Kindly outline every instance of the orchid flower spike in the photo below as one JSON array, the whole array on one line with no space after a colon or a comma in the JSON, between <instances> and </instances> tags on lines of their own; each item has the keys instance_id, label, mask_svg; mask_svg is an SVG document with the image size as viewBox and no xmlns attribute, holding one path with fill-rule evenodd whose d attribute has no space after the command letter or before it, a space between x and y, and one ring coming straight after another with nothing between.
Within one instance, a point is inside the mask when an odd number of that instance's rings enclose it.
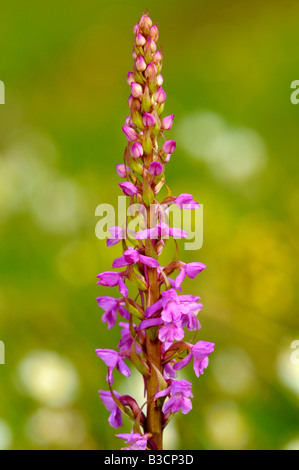
<instances>
[{"instance_id":1,"label":"orchid flower spike","mask_svg":"<svg viewBox=\"0 0 299 470\"><path fill-rule=\"evenodd\" d=\"M197 210L199 205L190 193L182 193L175 197L165 181L167 166L176 148L176 142L165 135L173 126L174 114L163 116L166 100L162 73L163 55L158 45L159 33L158 27L146 12L134 27L132 71L127 74L129 115L125 119L122 129L126 145L123 159L116 167L117 174L122 180L116 188L124 194L131 205L124 222L110 227L106 245L120 251L113 260L111 269L97 275L100 292L97 301L105 328L120 328L119 340L116 349L96 348L96 353L107 368L107 390L100 390L99 395L108 413L108 422L114 429L123 425L123 415L133 423L132 432L116 434L118 438L125 440L125 450L163 450L163 431L173 413L189 413L192 408L192 383L184 379L177 380L177 373L192 363L196 377L200 377L208 365L215 344L201 339L194 343L185 341L185 335L189 332L199 332L201 325L198 318L203 307L199 296L182 293L182 285L185 278L193 279L207 267L200 261L179 262L179 251L176 239L188 239L188 233L180 227L169 226L167 214L171 203L181 209ZM136 368L143 378L146 396L143 403L139 403L130 395L121 395L111 387L119 375L130 377L132 368ZM167 244L174 247L174 253L170 255L169 263L161 267L160 257ZM133 226L133 209L137 208L139 222ZM159 193L165 186L168 194L163 200ZM110 287L109 295L105 295L105 290Z\"/></svg>"}]
</instances>

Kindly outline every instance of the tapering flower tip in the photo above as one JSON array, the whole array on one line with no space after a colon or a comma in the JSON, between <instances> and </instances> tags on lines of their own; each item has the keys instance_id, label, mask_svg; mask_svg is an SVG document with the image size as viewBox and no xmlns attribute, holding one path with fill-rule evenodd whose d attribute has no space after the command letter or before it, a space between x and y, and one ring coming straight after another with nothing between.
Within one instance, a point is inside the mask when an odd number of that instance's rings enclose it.
<instances>
[{"instance_id":1,"label":"tapering flower tip","mask_svg":"<svg viewBox=\"0 0 299 470\"><path fill-rule=\"evenodd\" d=\"M166 94L164 90L160 87L154 92L153 97L154 101L160 104L164 103L166 99Z\"/></svg>"},{"instance_id":2,"label":"tapering flower tip","mask_svg":"<svg viewBox=\"0 0 299 470\"><path fill-rule=\"evenodd\" d=\"M164 167L163 166L160 162L154 161L156 162L152 162L149 167L149 173L152 175L160 175L163 171Z\"/></svg>"},{"instance_id":3,"label":"tapering flower tip","mask_svg":"<svg viewBox=\"0 0 299 470\"><path fill-rule=\"evenodd\" d=\"M150 62L147 67L144 74L145 74L145 77L149 79L149 80L153 82L154 81L156 76L157 76L157 69L156 65L152 62Z\"/></svg>"},{"instance_id":4,"label":"tapering flower tip","mask_svg":"<svg viewBox=\"0 0 299 470\"><path fill-rule=\"evenodd\" d=\"M162 119L161 125L162 129L166 130L170 130L172 126L174 117L174 114L170 114L172 115L167 116Z\"/></svg>"},{"instance_id":5,"label":"tapering flower tip","mask_svg":"<svg viewBox=\"0 0 299 470\"><path fill-rule=\"evenodd\" d=\"M143 94L143 90L142 86L139 83L133 82L131 84L131 91L134 98L141 98Z\"/></svg>"},{"instance_id":6,"label":"tapering flower tip","mask_svg":"<svg viewBox=\"0 0 299 470\"><path fill-rule=\"evenodd\" d=\"M128 72L127 77L127 82L130 87L131 85L131 83L135 81L134 75L133 72Z\"/></svg>"},{"instance_id":7,"label":"tapering flower tip","mask_svg":"<svg viewBox=\"0 0 299 470\"><path fill-rule=\"evenodd\" d=\"M148 15L144 14L141 18L139 22L139 26L141 30L142 30L145 35L149 35L151 27L152 27L152 21L150 17Z\"/></svg>"},{"instance_id":8,"label":"tapering flower tip","mask_svg":"<svg viewBox=\"0 0 299 470\"><path fill-rule=\"evenodd\" d=\"M162 149L165 154L171 154L175 151L176 147L176 142L173 140L167 140L163 145Z\"/></svg>"},{"instance_id":9,"label":"tapering flower tip","mask_svg":"<svg viewBox=\"0 0 299 470\"><path fill-rule=\"evenodd\" d=\"M158 74L157 76L156 83L159 87L161 87L163 83L164 79L163 81L163 77L162 74Z\"/></svg>"},{"instance_id":10,"label":"tapering flower tip","mask_svg":"<svg viewBox=\"0 0 299 470\"><path fill-rule=\"evenodd\" d=\"M156 121L155 117L152 114L148 113L144 113L143 116L143 123L145 127L151 127L155 125Z\"/></svg>"},{"instance_id":11,"label":"tapering flower tip","mask_svg":"<svg viewBox=\"0 0 299 470\"><path fill-rule=\"evenodd\" d=\"M127 165L123 164L117 164L116 166L116 170L118 175L123 178L127 176L127 172L131 171L130 170L130 169Z\"/></svg>"},{"instance_id":12,"label":"tapering flower tip","mask_svg":"<svg viewBox=\"0 0 299 470\"><path fill-rule=\"evenodd\" d=\"M122 129L125 134L126 137L128 141L135 141L138 137L138 135L134 129L128 126L123 126Z\"/></svg>"},{"instance_id":13,"label":"tapering flower tip","mask_svg":"<svg viewBox=\"0 0 299 470\"><path fill-rule=\"evenodd\" d=\"M152 39L156 42L158 41L159 37L159 32L158 27L157 25L153 25L150 29L150 33L149 34Z\"/></svg>"},{"instance_id":14,"label":"tapering flower tip","mask_svg":"<svg viewBox=\"0 0 299 470\"><path fill-rule=\"evenodd\" d=\"M119 185L121 188L124 194L128 196L135 196L138 192L138 191L136 187L133 183L127 182L123 182L125 183L119 183Z\"/></svg>"},{"instance_id":15,"label":"tapering flower tip","mask_svg":"<svg viewBox=\"0 0 299 470\"><path fill-rule=\"evenodd\" d=\"M142 56L137 59L135 64L136 68L137 71L142 72L147 68L146 63L143 57Z\"/></svg>"},{"instance_id":16,"label":"tapering flower tip","mask_svg":"<svg viewBox=\"0 0 299 470\"><path fill-rule=\"evenodd\" d=\"M162 51L158 50L160 51L155 52L155 54L153 56L153 62L156 64L161 64L163 60L163 56Z\"/></svg>"},{"instance_id":17,"label":"tapering flower tip","mask_svg":"<svg viewBox=\"0 0 299 470\"><path fill-rule=\"evenodd\" d=\"M139 32L136 36L135 41L136 46L140 47L145 46L143 45L147 42L146 41L145 37L141 34Z\"/></svg>"},{"instance_id":18,"label":"tapering flower tip","mask_svg":"<svg viewBox=\"0 0 299 470\"><path fill-rule=\"evenodd\" d=\"M135 142L132 146L130 150L131 156L134 158L138 158L142 156L143 154L143 148L140 142Z\"/></svg>"}]
</instances>

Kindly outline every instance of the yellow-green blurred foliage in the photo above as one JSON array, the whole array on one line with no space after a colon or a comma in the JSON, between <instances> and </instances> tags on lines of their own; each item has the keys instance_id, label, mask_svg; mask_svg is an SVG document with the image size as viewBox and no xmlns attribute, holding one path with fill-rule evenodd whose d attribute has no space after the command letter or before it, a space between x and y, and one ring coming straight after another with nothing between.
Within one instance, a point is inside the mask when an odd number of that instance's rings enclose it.
<instances>
[{"instance_id":1,"label":"yellow-green blurred foliage","mask_svg":"<svg viewBox=\"0 0 299 470\"><path fill-rule=\"evenodd\" d=\"M96 295L111 295L111 290L96 285L96 274L111 267L113 256L120 256L120 245L108 250L105 242L95 238L95 207L103 202L116 204L120 190L114 166L122 161L125 138L120 128L128 112L126 75L132 66L133 27L147 7L154 21L158 21L164 56L164 87L167 93L166 114L175 113L174 127L167 135L177 140L177 148L167 168L167 177L174 194L189 192L204 206L204 240L202 250L181 252L181 260L204 262L208 268L194 280L185 280L184 292L201 296L204 307L199 317L202 325L198 338L217 343L206 373L197 380L190 365L184 376L194 382L193 410L186 416L178 414L165 434L167 449L278 449L299 447L298 409L299 367L291 362L291 343L299 339L298 310L298 230L299 226L298 143L299 106L290 104L290 83L298 78L298 1L267 0L159 1L56 1L19 0L1 3L1 45L0 78L6 85L6 104L0 106L0 277L0 339L5 343L6 365L0 365L0 448L32 449L118 449L122 443L114 437L116 431L108 426L108 414L98 397L98 389L106 389L106 367L93 351L97 348L115 348L119 331L108 331L95 300ZM134 375L128 380L115 373L117 391L136 394L142 398L142 384Z\"/></svg>"}]
</instances>

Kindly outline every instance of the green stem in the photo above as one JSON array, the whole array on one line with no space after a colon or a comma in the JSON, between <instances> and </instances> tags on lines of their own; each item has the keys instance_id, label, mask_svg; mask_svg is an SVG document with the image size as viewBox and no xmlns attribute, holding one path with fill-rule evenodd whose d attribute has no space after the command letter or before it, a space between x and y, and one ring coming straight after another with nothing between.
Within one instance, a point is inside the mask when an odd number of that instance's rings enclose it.
<instances>
[{"instance_id":1,"label":"green stem","mask_svg":"<svg viewBox=\"0 0 299 470\"><path fill-rule=\"evenodd\" d=\"M162 408L155 405L153 398L158 390L158 379L156 371L152 366L152 364L163 374L163 368L161 360L161 343L157 336L156 328L155 327L146 332L146 351L149 362L151 374L146 383L148 404L147 411L147 432L151 433L158 450L162 450L163 446L162 441ZM147 307L155 303L160 298L160 290L157 277L157 268L148 268L148 280L149 288L147 294ZM145 256L152 250L150 248L151 240L146 240ZM148 227L150 224L149 211L149 207L147 208L148 220Z\"/></svg>"}]
</instances>

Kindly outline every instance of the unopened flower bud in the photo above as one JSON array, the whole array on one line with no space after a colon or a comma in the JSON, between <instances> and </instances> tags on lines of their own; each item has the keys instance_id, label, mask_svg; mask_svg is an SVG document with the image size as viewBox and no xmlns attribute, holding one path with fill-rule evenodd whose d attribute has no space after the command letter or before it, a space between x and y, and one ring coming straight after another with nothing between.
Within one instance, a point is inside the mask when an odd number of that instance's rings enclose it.
<instances>
[{"instance_id":1,"label":"unopened flower bud","mask_svg":"<svg viewBox=\"0 0 299 470\"><path fill-rule=\"evenodd\" d=\"M144 57L146 62L149 63L151 62L153 55L156 51L157 46L156 45L155 41L154 41L150 38L149 37L144 48L145 55Z\"/></svg>"},{"instance_id":2,"label":"unopened flower bud","mask_svg":"<svg viewBox=\"0 0 299 470\"><path fill-rule=\"evenodd\" d=\"M163 166L160 162L156 161L154 162L152 162L149 167L149 173L152 175L160 175L163 171Z\"/></svg>"},{"instance_id":3,"label":"unopened flower bud","mask_svg":"<svg viewBox=\"0 0 299 470\"><path fill-rule=\"evenodd\" d=\"M152 62L150 62L147 67L144 74L151 82L154 82L156 78L157 73L157 69L156 65Z\"/></svg>"},{"instance_id":4,"label":"unopened flower bud","mask_svg":"<svg viewBox=\"0 0 299 470\"><path fill-rule=\"evenodd\" d=\"M162 129L166 130L170 130L172 126L174 117L174 114L167 116L162 119Z\"/></svg>"},{"instance_id":5,"label":"unopened flower bud","mask_svg":"<svg viewBox=\"0 0 299 470\"><path fill-rule=\"evenodd\" d=\"M143 154L143 148L140 142L135 142L132 146L130 150L131 156L134 158L138 158L142 156Z\"/></svg>"},{"instance_id":6,"label":"unopened flower bud","mask_svg":"<svg viewBox=\"0 0 299 470\"><path fill-rule=\"evenodd\" d=\"M136 36L135 41L136 46L140 47L145 46L143 45L147 42L146 41L145 37L141 34L139 32Z\"/></svg>"},{"instance_id":7,"label":"unopened flower bud","mask_svg":"<svg viewBox=\"0 0 299 470\"><path fill-rule=\"evenodd\" d=\"M123 178L127 176L127 172L131 171L130 170L130 169L127 165L123 164L117 164L116 166L116 170L118 175Z\"/></svg>"},{"instance_id":8,"label":"unopened flower bud","mask_svg":"<svg viewBox=\"0 0 299 470\"><path fill-rule=\"evenodd\" d=\"M156 121L155 117L152 114L148 113L144 113L143 118L143 123L145 127L151 127L155 125Z\"/></svg>"},{"instance_id":9,"label":"unopened flower bud","mask_svg":"<svg viewBox=\"0 0 299 470\"><path fill-rule=\"evenodd\" d=\"M133 32L135 35L138 34L139 30L139 24L138 23L134 26L133 31Z\"/></svg>"},{"instance_id":10,"label":"unopened flower bud","mask_svg":"<svg viewBox=\"0 0 299 470\"><path fill-rule=\"evenodd\" d=\"M144 14L141 18L139 22L139 26L141 30L142 30L145 35L147 35L150 33L150 29L152 25L152 21L150 17L149 16Z\"/></svg>"},{"instance_id":11,"label":"unopened flower bud","mask_svg":"<svg viewBox=\"0 0 299 470\"><path fill-rule=\"evenodd\" d=\"M150 29L150 33L149 34L152 39L156 42L158 41L159 37L159 32L158 27L157 25L153 25Z\"/></svg>"},{"instance_id":12,"label":"unopened flower bud","mask_svg":"<svg viewBox=\"0 0 299 470\"><path fill-rule=\"evenodd\" d=\"M163 60L163 55L161 51L160 50L156 52L155 53L153 57L153 61L156 65L157 64L161 65Z\"/></svg>"},{"instance_id":13,"label":"unopened flower bud","mask_svg":"<svg viewBox=\"0 0 299 470\"><path fill-rule=\"evenodd\" d=\"M128 105L130 109L131 109L134 98L133 98L132 94L131 94L128 99Z\"/></svg>"},{"instance_id":14,"label":"unopened flower bud","mask_svg":"<svg viewBox=\"0 0 299 470\"><path fill-rule=\"evenodd\" d=\"M133 122L132 121L131 116L127 116L125 120L125 126L133 127L131 126L133 126Z\"/></svg>"},{"instance_id":15,"label":"unopened flower bud","mask_svg":"<svg viewBox=\"0 0 299 470\"><path fill-rule=\"evenodd\" d=\"M157 241L159 242L157 243L155 248L157 253L157 256L160 256L165 246L165 244L164 240L160 239L162 240Z\"/></svg>"},{"instance_id":16,"label":"unopened flower bud","mask_svg":"<svg viewBox=\"0 0 299 470\"><path fill-rule=\"evenodd\" d=\"M133 82L131 84L131 91L134 98L138 98L142 97L143 93L143 89L141 85L139 83Z\"/></svg>"},{"instance_id":17,"label":"unopened flower bud","mask_svg":"<svg viewBox=\"0 0 299 470\"><path fill-rule=\"evenodd\" d=\"M160 87L162 86L164 79L163 81L163 77L162 74L158 74L156 80L156 84Z\"/></svg>"},{"instance_id":18,"label":"unopened flower bud","mask_svg":"<svg viewBox=\"0 0 299 470\"><path fill-rule=\"evenodd\" d=\"M163 145L162 149L165 154L171 154L175 151L176 147L176 142L173 140L167 140Z\"/></svg>"},{"instance_id":19,"label":"unopened flower bud","mask_svg":"<svg viewBox=\"0 0 299 470\"><path fill-rule=\"evenodd\" d=\"M134 141L138 139L138 135L133 128L132 128L128 126L123 126L122 129L125 134L126 137L128 141Z\"/></svg>"},{"instance_id":20,"label":"unopened flower bud","mask_svg":"<svg viewBox=\"0 0 299 470\"><path fill-rule=\"evenodd\" d=\"M127 75L127 82L130 87L131 83L135 81L133 72L129 72Z\"/></svg>"},{"instance_id":21,"label":"unopened flower bud","mask_svg":"<svg viewBox=\"0 0 299 470\"><path fill-rule=\"evenodd\" d=\"M129 182L125 182L123 183L119 183L119 185L121 188L124 194L128 196L133 196L137 194L138 192L138 190L134 184Z\"/></svg>"},{"instance_id":22,"label":"unopened flower bud","mask_svg":"<svg viewBox=\"0 0 299 470\"><path fill-rule=\"evenodd\" d=\"M142 56L137 59L135 64L136 68L137 71L142 72L147 68L146 63L143 57Z\"/></svg>"},{"instance_id":23,"label":"unopened flower bud","mask_svg":"<svg viewBox=\"0 0 299 470\"><path fill-rule=\"evenodd\" d=\"M153 97L154 101L155 101L160 104L165 102L166 98L166 94L164 90L160 87L154 92Z\"/></svg>"}]
</instances>

